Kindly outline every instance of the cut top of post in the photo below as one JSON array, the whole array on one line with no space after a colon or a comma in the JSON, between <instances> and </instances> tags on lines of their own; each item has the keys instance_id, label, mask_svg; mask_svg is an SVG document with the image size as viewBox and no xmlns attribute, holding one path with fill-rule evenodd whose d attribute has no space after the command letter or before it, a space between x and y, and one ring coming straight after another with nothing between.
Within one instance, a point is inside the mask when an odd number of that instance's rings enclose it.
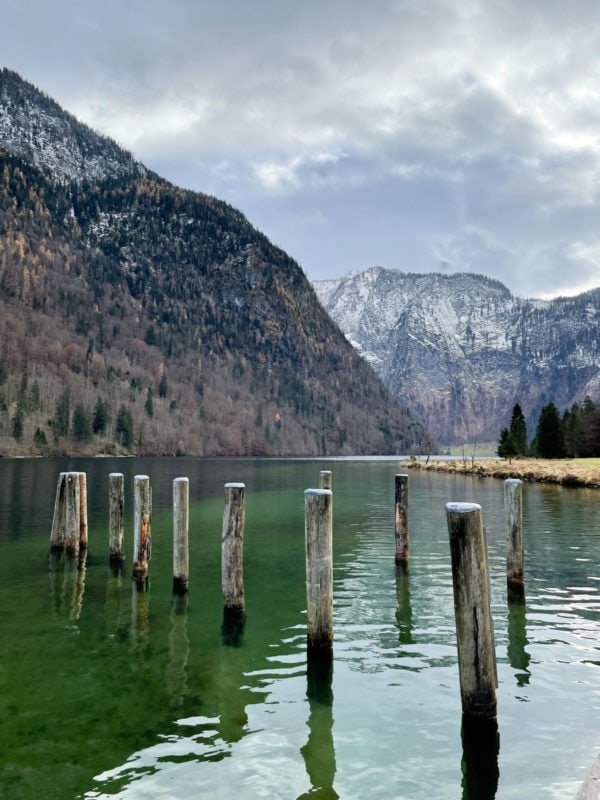
<instances>
[{"instance_id":1,"label":"cut top of post","mask_svg":"<svg viewBox=\"0 0 600 800\"><path fill-rule=\"evenodd\" d=\"M185 477L178 477L173 480L174 483L189 483L189 478Z\"/></svg>"},{"instance_id":2,"label":"cut top of post","mask_svg":"<svg viewBox=\"0 0 600 800\"><path fill-rule=\"evenodd\" d=\"M133 477L135 481L149 480L149 476L145 475L137 475Z\"/></svg>"},{"instance_id":3,"label":"cut top of post","mask_svg":"<svg viewBox=\"0 0 600 800\"><path fill-rule=\"evenodd\" d=\"M463 514L470 513L476 511L480 511L481 507L479 504L467 502L450 502L446 504L446 511L449 513L456 513Z\"/></svg>"},{"instance_id":4,"label":"cut top of post","mask_svg":"<svg viewBox=\"0 0 600 800\"><path fill-rule=\"evenodd\" d=\"M316 496L332 496L333 494L332 490L328 489L316 489L306 489L304 493L305 497Z\"/></svg>"},{"instance_id":5,"label":"cut top of post","mask_svg":"<svg viewBox=\"0 0 600 800\"><path fill-rule=\"evenodd\" d=\"M224 488L229 488L233 489L237 488L241 489L245 488L245 483L241 482L227 482L229 483L225 483Z\"/></svg>"},{"instance_id":6,"label":"cut top of post","mask_svg":"<svg viewBox=\"0 0 600 800\"><path fill-rule=\"evenodd\" d=\"M518 485L522 484L522 480L517 478L510 478L505 480L505 484L512 485Z\"/></svg>"}]
</instances>

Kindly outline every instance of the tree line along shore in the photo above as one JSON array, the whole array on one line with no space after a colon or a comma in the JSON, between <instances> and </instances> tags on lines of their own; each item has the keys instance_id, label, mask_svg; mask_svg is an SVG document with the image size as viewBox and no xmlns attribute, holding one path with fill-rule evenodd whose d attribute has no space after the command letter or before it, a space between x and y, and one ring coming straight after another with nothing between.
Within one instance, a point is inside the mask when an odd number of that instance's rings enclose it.
<instances>
[{"instance_id":1,"label":"tree line along shore","mask_svg":"<svg viewBox=\"0 0 600 800\"><path fill-rule=\"evenodd\" d=\"M600 458L562 460L529 458L508 460L504 459L487 459L421 460L410 458L401 462L400 468L417 469L427 471L495 478L501 479L516 478L526 481L558 484L563 486L600 488Z\"/></svg>"}]
</instances>

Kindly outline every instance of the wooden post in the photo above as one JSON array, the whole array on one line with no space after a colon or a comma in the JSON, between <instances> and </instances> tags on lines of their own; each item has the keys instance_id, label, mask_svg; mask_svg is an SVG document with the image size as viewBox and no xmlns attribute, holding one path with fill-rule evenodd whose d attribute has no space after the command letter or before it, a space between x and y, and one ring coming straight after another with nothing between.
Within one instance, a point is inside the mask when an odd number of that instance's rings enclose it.
<instances>
[{"instance_id":1,"label":"wooden post","mask_svg":"<svg viewBox=\"0 0 600 800\"><path fill-rule=\"evenodd\" d=\"M504 483L504 500L507 525L507 582L509 591L518 594L524 592L524 564L522 518L522 481L518 479L507 479Z\"/></svg>"},{"instance_id":2,"label":"wooden post","mask_svg":"<svg viewBox=\"0 0 600 800\"><path fill-rule=\"evenodd\" d=\"M189 525L189 478L181 477L173 480L173 593L183 595L188 591L189 577L188 537Z\"/></svg>"},{"instance_id":3,"label":"wooden post","mask_svg":"<svg viewBox=\"0 0 600 800\"><path fill-rule=\"evenodd\" d=\"M134 545L133 568L133 579L137 582L139 590L145 588L148 574L148 565L151 555L151 489L148 475L136 475L134 479Z\"/></svg>"},{"instance_id":4,"label":"wooden post","mask_svg":"<svg viewBox=\"0 0 600 800\"><path fill-rule=\"evenodd\" d=\"M118 568L123 564L125 558L124 547L123 515L124 513L124 475L121 473L109 473L109 562L113 567Z\"/></svg>"},{"instance_id":5,"label":"wooden post","mask_svg":"<svg viewBox=\"0 0 600 800\"><path fill-rule=\"evenodd\" d=\"M305 493L305 536L306 558L307 612L307 642L309 648L331 648L333 641L333 581L332 558L332 491L327 489L307 489Z\"/></svg>"},{"instance_id":6,"label":"wooden post","mask_svg":"<svg viewBox=\"0 0 600 800\"><path fill-rule=\"evenodd\" d=\"M327 489L332 490L332 472L329 470L321 470L320 473L320 489Z\"/></svg>"},{"instance_id":7,"label":"wooden post","mask_svg":"<svg viewBox=\"0 0 600 800\"><path fill-rule=\"evenodd\" d=\"M50 541L51 543L51 550L60 551L64 550L66 531L66 486L67 472L61 472L58 479L55 500L53 518Z\"/></svg>"},{"instance_id":8,"label":"wooden post","mask_svg":"<svg viewBox=\"0 0 600 800\"><path fill-rule=\"evenodd\" d=\"M84 549L88 547L88 526L87 503L87 477L85 472L78 472L80 500L80 547Z\"/></svg>"},{"instance_id":9,"label":"wooden post","mask_svg":"<svg viewBox=\"0 0 600 800\"><path fill-rule=\"evenodd\" d=\"M408 521L408 474L397 474L395 477L395 563L399 565L407 565L409 556Z\"/></svg>"},{"instance_id":10,"label":"wooden post","mask_svg":"<svg viewBox=\"0 0 600 800\"><path fill-rule=\"evenodd\" d=\"M222 586L224 606L226 620L233 623L235 619L243 619L245 612L245 604L243 574L243 547L245 520L245 483L226 483L224 487L225 497L222 532Z\"/></svg>"},{"instance_id":11,"label":"wooden post","mask_svg":"<svg viewBox=\"0 0 600 800\"><path fill-rule=\"evenodd\" d=\"M79 473L75 472L69 472L66 476L66 507L65 542L65 546L68 553L75 557L79 555L80 541L80 528L81 522L80 499L80 488Z\"/></svg>"},{"instance_id":12,"label":"wooden post","mask_svg":"<svg viewBox=\"0 0 600 800\"><path fill-rule=\"evenodd\" d=\"M463 713L470 716L492 719L496 717L496 665L489 588L487 554L480 506L473 503L447 503L446 510L451 553L459 670Z\"/></svg>"}]
</instances>

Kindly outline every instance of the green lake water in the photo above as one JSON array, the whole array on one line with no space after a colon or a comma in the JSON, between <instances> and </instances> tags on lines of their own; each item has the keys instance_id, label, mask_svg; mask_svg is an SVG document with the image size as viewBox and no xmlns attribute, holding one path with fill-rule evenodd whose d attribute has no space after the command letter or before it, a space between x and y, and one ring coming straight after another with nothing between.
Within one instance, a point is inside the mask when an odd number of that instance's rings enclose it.
<instances>
[{"instance_id":1,"label":"green lake water","mask_svg":"<svg viewBox=\"0 0 600 800\"><path fill-rule=\"evenodd\" d=\"M178 459L0 460L0 800L140 800L297 798L498 800L573 797L600 749L600 491L525 484L523 488L526 571L526 602L507 602L505 574L505 529L502 481L411 472L409 476L410 568L405 575L394 566L394 476L401 468L397 460ZM487 534L498 667L498 738L461 739L461 716L448 537L444 507L447 501L480 502ZM317 486L321 468L334 471L334 655L331 673L307 677L304 530L304 490ZM247 619L239 636L224 632L220 575L223 484L231 480L247 484L244 566ZM58 473L70 469L87 472L90 545L84 567L49 559L49 538ZM152 554L148 592L137 592L131 580L133 475L149 474L153 491ZM190 591L182 601L172 597L172 480L181 476L190 478ZM126 563L119 577L108 566L108 473L124 472L126 491Z\"/></svg>"}]
</instances>

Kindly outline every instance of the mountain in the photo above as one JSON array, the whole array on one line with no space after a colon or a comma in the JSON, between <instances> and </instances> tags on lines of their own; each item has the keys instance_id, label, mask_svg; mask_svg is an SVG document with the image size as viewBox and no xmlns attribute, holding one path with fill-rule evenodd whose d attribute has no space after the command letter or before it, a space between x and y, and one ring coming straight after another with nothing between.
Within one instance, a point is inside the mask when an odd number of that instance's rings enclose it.
<instances>
[{"instance_id":1,"label":"mountain","mask_svg":"<svg viewBox=\"0 0 600 800\"><path fill-rule=\"evenodd\" d=\"M439 441L447 444L497 440L500 429L508 424L514 403L519 402L526 416L529 430L533 434L541 406L552 401L563 410L588 396L596 401L600 396L600 289L571 298L559 298L551 301L520 299L499 282L477 274L411 274L377 267L336 280L313 283L322 303L352 344L370 362L391 392L411 407Z\"/></svg>"},{"instance_id":2,"label":"mountain","mask_svg":"<svg viewBox=\"0 0 600 800\"><path fill-rule=\"evenodd\" d=\"M360 358L325 312L300 267L233 208L216 198L176 187L146 168L112 141L92 131L11 70L0 70L0 454L64 453L315 454L388 453L412 450L426 435L421 425L389 394L371 367Z\"/></svg>"}]
</instances>

